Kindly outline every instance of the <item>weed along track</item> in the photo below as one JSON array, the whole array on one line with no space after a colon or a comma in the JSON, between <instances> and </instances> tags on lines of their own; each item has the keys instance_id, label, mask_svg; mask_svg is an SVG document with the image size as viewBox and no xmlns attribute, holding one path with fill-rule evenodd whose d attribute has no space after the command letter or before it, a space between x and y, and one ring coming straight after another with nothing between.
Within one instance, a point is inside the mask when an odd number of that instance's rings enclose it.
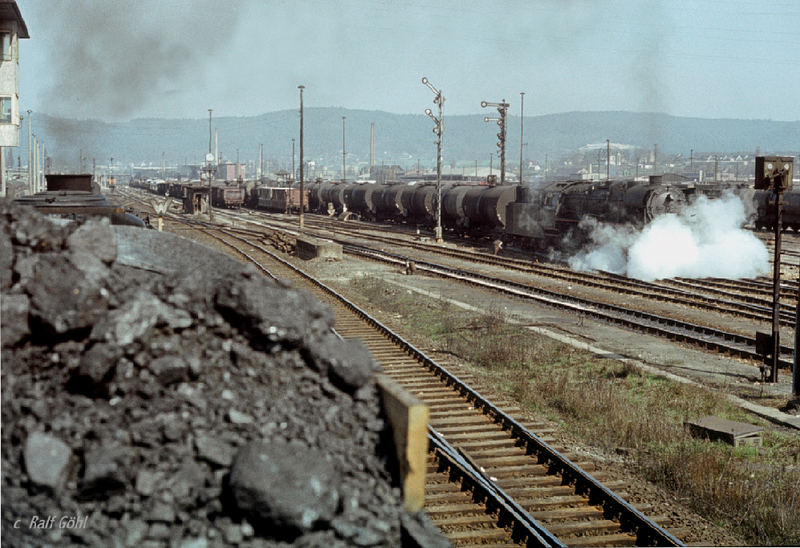
<instances>
[{"instance_id":1,"label":"weed along track","mask_svg":"<svg viewBox=\"0 0 800 548\"><path fill-rule=\"evenodd\" d=\"M432 520L455 545L568 545L572 546L625 545L680 545L680 541L623 499L624 483L601 483L606 476L591 465L553 447L546 436L553 431L541 424L523 422L516 414L520 410L503 402L491 402L470 385L475 379L437 363L349 301L247 237L206 225L198 230L230 247L232 253L253 262L270 275L290 281L295 287L306 289L331 306L336 315L336 331L342 338L360 338L382 366L385 374L426 403L430 409L429 457L426 479L425 508Z\"/></svg>"}]
</instances>

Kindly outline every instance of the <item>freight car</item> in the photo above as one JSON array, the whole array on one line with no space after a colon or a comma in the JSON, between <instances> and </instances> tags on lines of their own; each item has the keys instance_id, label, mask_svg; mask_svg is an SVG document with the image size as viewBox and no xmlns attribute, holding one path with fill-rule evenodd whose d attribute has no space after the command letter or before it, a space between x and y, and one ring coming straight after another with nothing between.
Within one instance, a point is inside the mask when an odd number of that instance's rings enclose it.
<instances>
[{"instance_id":1,"label":"freight car","mask_svg":"<svg viewBox=\"0 0 800 548\"><path fill-rule=\"evenodd\" d=\"M345 197L345 191L350 185L343 183L324 182L320 184L318 190L320 212L340 214L349 210Z\"/></svg>"},{"instance_id":2,"label":"freight car","mask_svg":"<svg viewBox=\"0 0 800 548\"><path fill-rule=\"evenodd\" d=\"M404 221L409 213L406 206L408 200L404 198L405 194L413 192L415 187L400 183L391 184L385 185L378 202L377 211L377 215L380 220Z\"/></svg>"},{"instance_id":3,"label":"freight car","mask_svg":"<svg viewBox=\"0 0 800 548\"><path fill-rule=\"evenodd\" d=\"M245 189L237 184L223 184L212 185L211 190L211 198L213 206L219 208L239 208L245 203Z\"/></svg>"},{"instance_id":4,"label":"freight car","mask_svg":"<svg viewBox=\"0 0 800 548\"><path fill-rule=\"evenodd\" d=\"M301 193L299 188L261 186L253 188L250 195L255 196L255 207L263 210L287 213L297 213L300 209L300 201ZM304 211L309 211L309 197L311 190L303 188L303 207Z\"/></svg>"},{"instance_id":5,"label":"freight car","mask_svg":"<svg viewBox=\"0 0 800 548\"><path fill-rule=\"evenodd\" d=\"M144 227L145 223L140 218L125 211L121 208L112 205L104 195L100 193L99 185L92 183L92 174L45 174L47 191L40 192L30 196L25 196L14 200L20 204L30 206L47 215L74 220L80 220L90 217L108 217L112 224Z\"/></svg>"},{"instance_id":6,"label":"freight car","mask_svg":"<svg viewBox=\"0 0 800 548\"><path fill-rule=\"evenodd\" d=\"M352 185L349 195L349 209L358 214L363 218L369 220L373 220L377 218L379 204L385 185L381 185L370 183L362 183Z\"/></svg>"},{"instance_id":7,"label":"freight car","mask_svg":"<svg viewBox=\"0 0 800 548\"><path fill-rule=\"evenodd\" d=\"M187 184L198 183L200 181L181 182L183 181L169 181L167 191L167 196L182 199L184 196L184 188Z\"/></svg>"},{"instance_id":8,"label":"freight car","mask_svg":"<svg viewBox=\"0 0 800 548\"><path fill-rule=\"evenodd\" d=\"M308 210L331 214L352 213L361 219L410 223L422 226L431 226L435 223L436 211L436 186L428 183L422 184L390 183L386 184L364 183L315 182L304 185L308 192ZM442 207L443 225L451 227L467 227L474 231L490 231L505 227L507 205L514 200L517 194L517 186L457 185L446 184L442 186ZM280 206L269 206L273 210L281 210ZM267 208L263 205L258 205L262 210Z\"/></svg>"}]
</instances>

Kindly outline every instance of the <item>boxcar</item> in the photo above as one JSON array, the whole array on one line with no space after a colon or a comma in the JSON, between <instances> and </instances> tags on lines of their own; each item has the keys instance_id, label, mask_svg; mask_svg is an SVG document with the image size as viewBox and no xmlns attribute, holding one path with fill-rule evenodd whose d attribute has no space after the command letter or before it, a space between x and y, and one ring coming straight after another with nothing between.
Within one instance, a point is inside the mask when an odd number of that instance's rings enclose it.
<instances>
[{"instance_id":1,"label":"boxcar","mask_svg":"<svg viewBox=\"0 0 800 548\"><path fill-rule=\"evenodd\" d=\"M292 213L299 212L300 208L300 198L301 194L299 188L275 187L268 187L263 186L255 188L255 192L257 199L256 207L263 210L286 213ZM309 211L309 200L310 190L305 188L303 192L304 196L303 207L304 211Z\"/></svg>"},{"instance_id":2,"label":"boxcar","mask_svg":"<svg viewBox=\"0 0 800 548\"><path fill-rule=\"evenodd\" d=\"M244 188L237 185L218 185L216 186L212 186L212 206L220 208L239 208L244 204L245 194Z\"/></svg>"}]
</instances>

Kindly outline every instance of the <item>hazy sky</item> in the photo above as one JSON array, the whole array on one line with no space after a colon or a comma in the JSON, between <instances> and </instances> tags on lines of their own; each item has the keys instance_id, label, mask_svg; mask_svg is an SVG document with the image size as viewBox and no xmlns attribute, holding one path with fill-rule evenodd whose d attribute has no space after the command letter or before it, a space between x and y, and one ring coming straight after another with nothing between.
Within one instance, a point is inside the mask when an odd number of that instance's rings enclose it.
<instances>
[{"instance_id":1,"label":"hazy sky","mask_svg":"<svg viewBox=\"0 0 800 548\"><path fill-rule=\"evenodd\" d=\"M145 117L205 118L210 107L216 116L241 116L299 107L297 84L305 84L304 104L309 107L329 106L419 114L432 105L433 94L420 82L423 75L444 92L446 115L480 113L480 100L511 102L511 114L519 115L520 91L525 91L525 116L574 111L616 110L658 112L692 117L800 120L800 0L752 0L522 0L516 1L404 0L17 0L32 38L21 41L20 86L21 109L67 117L118 120Z\"/></svg>"}]
</instances>

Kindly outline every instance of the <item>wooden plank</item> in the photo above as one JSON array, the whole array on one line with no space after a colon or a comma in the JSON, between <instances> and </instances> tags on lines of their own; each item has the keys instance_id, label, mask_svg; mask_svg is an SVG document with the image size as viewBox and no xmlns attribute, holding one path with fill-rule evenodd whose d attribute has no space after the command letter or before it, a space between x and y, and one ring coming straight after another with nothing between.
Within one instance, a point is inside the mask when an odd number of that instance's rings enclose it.
<instances>
[{"instance_id":1,"label":"wooden plank","mask_svg":"<svg viewBox=\"0 0 800 548\"><path fill-rule=\"evenodd\" d=\"M397 383L384 374L376 374L377 382L381 395L383 407L392 429L405 509L410 512L417 512L424 507L425 486L428 451L428 442L427 433L429 418L429 410L426 404L405 390Z\"/></svg>"},{"instance_id":2,"label":"wooden plank","mask_svg":"<svg viewBox=\"0 0 800 548\"><path fill-rule=\"evenodd\" d=\"M693 435L708 438L712 440L721 440L729 444L736 446L743 445L762 446L762 434L763 428L751 424L738 422L713 416L709 416L692 421L687 421L684 423L690 430Z\"/></svg>"}]
</instances>

